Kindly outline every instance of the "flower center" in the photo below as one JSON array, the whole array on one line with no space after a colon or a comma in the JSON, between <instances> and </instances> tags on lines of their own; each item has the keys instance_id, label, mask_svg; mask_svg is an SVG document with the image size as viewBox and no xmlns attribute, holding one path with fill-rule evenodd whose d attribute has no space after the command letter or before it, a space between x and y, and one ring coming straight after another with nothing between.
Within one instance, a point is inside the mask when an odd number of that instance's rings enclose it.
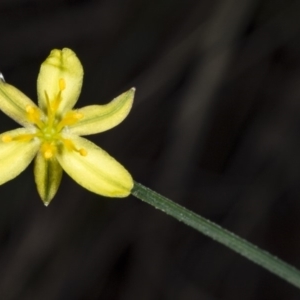
<instances>
[{"instance_id":1,"label":"flower center","mask_svg":"<svg viewBox=\"0 0 300 300\"><path fill-rule=\"evenodd\" d=\"M56 134L56 132L54 128L50 127L47 127L47 126L43 128L42 127L41 132L44 140L46 140L51 141L54 137Z\"/></svg>"},{"instance_id":2,"label":"flower center","mask_svg":"<svg viewBox=\"0 0 300 300\"><path fill-rule=\"evenodd\" d=\"M59 92L53 100L50 100L46 90L45 93L47 114L44 118L39 108L31 106L30 105L26 107L27 117L30 122L34 124L37 129L37 132L32 134L23 134L13 137L6 134L2 136L2 141L7 143L13 141L29 141L37 137L41 142L40 150L46 160L54 157L57 152L59 147L62 145L70 151L75 151L84 156L88 155L86 149L77 149L72 141L63 137L62 135L62 131L66 126L74 124L80 120L83 116L82 114L75 111L67 112L62 118L56 114L62 99L62 94L66 87L66 81L62 78L58 81L59 88Z\"/></svg>"}]
</instances>

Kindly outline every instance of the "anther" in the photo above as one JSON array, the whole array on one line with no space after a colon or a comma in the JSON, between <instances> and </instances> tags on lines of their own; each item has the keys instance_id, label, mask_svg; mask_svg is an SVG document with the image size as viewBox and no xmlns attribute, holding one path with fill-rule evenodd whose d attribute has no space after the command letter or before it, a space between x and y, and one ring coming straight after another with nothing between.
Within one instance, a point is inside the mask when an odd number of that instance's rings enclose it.
<instances>
[{"instance_id":1,"label":"anther","mask_svg":"<svg viewBox=\"0 0 300 300\"><path fill-rule=\"evenodd\" d=\"M41 120L41 116L40 111L36 108L30 105L27 105L26 108L26 113L27 111L29 121L35 124L40 128L44 125L43 124Z\"/></svg>"},{"instance_id":2,"label":"anther","mask_svg":"<svg viewBox=\"0 0 300 300\"><path fill-rule=\"evenodd\" d=\"M26 108L26 112L30 114L33 114L35 111L33 107L29 105L27 105Z\"/></svg>"},{"instance_id":3,"label":"anther","mask_svg":"<svg viewBox=\"0 0 300 300\"><path fill-rule=\"evenodd\" d=\"M13 140L11 136L10 135L6 135L6 134L2 136L2 139L1 137L2 142L7 143L12 141Z\"/></svg>"},{"instance_id":4,"label":"anther","mask_svg":"<svg viewBox=\"0 0 300 300\"><path fill-rule=\"evenodd\" d=\"M12 142L10 141L15 141L26 142L30 141L34 138L34 134L23 134L17 135L14 137L11 136L7 134L4 134L1 138L2 142L7 143Z\"/></svg>"},{"instance_id":5,"label":"anther","mask_svg":"<svg viewBox=\"0 0 300 300\"><path fill-rule=\"evenodd\" d=\"M74 151L78 153L82 156L87 156L88 152L83 148L79 149L77 149L71 140L67 139L64 139L62 140L66 148L70 151Z\"/></svg>"},{"instance_id":6,"label":"anther","mask_svg":"<svg viewBox=\"0 0 300 300\"><path fill-rule=\"evenodd\" d=\"M74 118L78 120L83 118L84 115L81 113L76 112L75 114L74 112Z\"/></svg>"},{"instance_id":7,"label":"anther","mask_svg":"<svg viewBox=\"0 0 300 300\"><path fill-rule=\"evenodd\" d=\"M57 127L58 130L61 130L63 127L75 124L76 123L81 119L83 118L83 114L75 111L67 113L64 117L59 123Z\"/></svg>"},{"instance_id":8,"label":"anther","mask_svg":"<svg viewBox=\"0 0 300 300\"><path fill-rule=\"evenodd\" d=\"M78 152L79 152L81 156L87 156L87 151L86 150L82 148L83 149L79 149Z\"/></svg>"},{"instance_id":9,"label":"anther","mask_svg":"<svg viewBox=\"0 0 300 300\"><path fill-rule=\"evenodd\" d=\"M50 150L48 150L44 152L44 155L45 159L49 159L53 157L53 152Z\"/></svg>"},{"instance_id":10,"label":"anther","mask_svg":"<svg viewBox=\"0 0 300 300\"><path fill-rule=\"evenodd\" d=\"M55 155L56 149L55 145L46 142L42 144L41 151L45 159L49 159L53 157Z\"/></svg>"}]
</instances>

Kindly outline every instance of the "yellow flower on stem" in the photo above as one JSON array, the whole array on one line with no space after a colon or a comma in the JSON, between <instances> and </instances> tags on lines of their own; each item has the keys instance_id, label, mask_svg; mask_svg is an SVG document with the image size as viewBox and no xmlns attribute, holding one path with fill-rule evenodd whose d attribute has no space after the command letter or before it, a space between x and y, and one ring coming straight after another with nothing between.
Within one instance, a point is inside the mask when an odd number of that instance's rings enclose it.
<instances>
[{"instance_id":1,"label":"yellow flower on stem","mask_svg":"<svg viewBox=\"0 0 300 300\"><path fill-rule=\"evenodd\" d=\"M83 68L75 53L69 49L65 48L61 50L52 50L49 56L41 66L37 82L38 106L20 91L0 79L0 109L23 127L0 134L0 185L14 178L22 172L35 157L34 166L34 174L38 192L45 205L48 205L56 193L60 184L62 175L62 169L72 177L76 182L94 193L110 197L125 197L129 195L133 186L133 179L126 169L107 153L96 145L80 136L103 132L119 124L128 114L132 105L135 89L133 88L119 96L106 105L93 105L73 110L81 91L83 76Z\"/></svg>"}]
</instances>

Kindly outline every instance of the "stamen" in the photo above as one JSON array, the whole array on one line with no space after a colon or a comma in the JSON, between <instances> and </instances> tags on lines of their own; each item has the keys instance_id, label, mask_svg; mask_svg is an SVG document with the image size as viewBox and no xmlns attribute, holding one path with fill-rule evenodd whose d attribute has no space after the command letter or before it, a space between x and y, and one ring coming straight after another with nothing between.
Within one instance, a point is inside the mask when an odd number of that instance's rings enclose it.
<instances>
[{"instance_id":1,"label":"stamen","mask_svg":"<svg viewBox=\"0 0 300 300\"><path fill-rule=\"evenodd\" d=\"M83 118L84 115L83 114L78 112L74 112L74 113L73 117L78 120Z\"/></svg>"},{"instance_id":2,"label":"stamen","mask_svg":"<svg viewBox=\"0 0 300 300\"><path fill-rule=\"evenodd\" d=\"M74 150L76 149L74 145L71 140L67 139L62 139L63 142L66 148L70 151Z\"/></svg>"},{"instance_id":3,"label":"stamen","mask_svg":"<svg viewBox=\"0 0 300 300\"><path fill-rule=\"evenodd\" d=\"M47 109L48 117L51 113L51 109L50 100L48 95L46 91L44 91L47 105Z\"/></svg>"},{"instance_id":4,"label":"stamen","mask_svg":"<svg viewBox=\"0 0 300 300\"><path fill-rule=\"evenodd\" d=\"M65 146L69 151L73 151L77 152L82 156L87 156L88 152L83 148L79 149L76 148L71 140L67 139L62 139L63 142Z\"/></svg>"},{"instance_id":5,"label":"stamen","mask_svg":"<svg viewBox=\"0 0 300 300\"><path fill-rule=\"evenodd\" d=\"M29 141L33 139L35 135L33 134L21 134L17 136L13 137L7 134L6 134L4 135L3 135L1 139L3 141L1 142L8 143L14 141L18 141L25 142Z\"/></svg>"},{"instance_id":6,"label":"stamen","mask_svg":"<svg viewBox=\"0 0 300 300\"><path fill-rule=\"evenodd\" d=\"M13 138L14 141L18 141L25 142L29 141L33 139L35 135L33 134L24 134L17 136Z\"/></svg>"},{"instance_id":7,"label":"stamen","mask_svg":"<svg viewBox=\"0 0 300 300\"><path fill-rule=\"evenodd\" d=\"M60 90L57 96L53 101L51 104L51 110L54 114L56 112L62 99L61 95L61 91Z\"/></svg>"},{"instance_id":8,"label":"stamen","mask_svg":"<svg viewBox=\"0 0 300 300\"><path fill-rule=\"evenodd\" d=\"M66 83L64 79L62 78L60 78L58 82L59 90L59 91L54 100L50 101L50 99L46 91L44 91L47 105L47 111L48 115L49 123L52 123L54 120L55 114L62 100L62 95L63 89L64 91L66 87Z\"/></svg>"},{"instance_id":9,"label":"stamen","mask_svg":"<svg viewBox=\"0 0 300 300\"><path fill-rule=\"evenodd\" d=\"M2 142L7 143L12 141L13 140L11 136L9 135L5 135L7 134L3 135L1 139L2 139Z\"/></svg>"},{"instance_id":10,"label":"stamen","mask_svg":"<svg viewBox=\"0 0 300 300\"><path fill-rule=\"evenodd\" d=\"M75 111L71 112L68 112L65 116L59 123L57 126L57 128L59 131L64 127L70 125L72 125L76 123L81 119L83 118L83 114Z\"/></svg>"},{"instance_id":11,"label":"stamen","mask_svg":"<svg viewBox=\"0 0 300 300\"><path fill-rule=\"evenodd\" d=\"M55 99L50 103L51 109L51 113L55 114L56 110L57 111L60 104L62 100L62 96L61 96L63 89L64 91L66 87L66 83L64 79L62 78L60 79L59 80L59 91Z\"/></svg>"},{"instance_id":12,"label":"stamen","mask_svg":"<svg viewBox=\"0 0 300 300\"><path fill-rule=\"evenodd\" d=\"M53 157L53 152L50 150L48 150L44 152L44 155L45 159L49 159Z\"/></svg>"},{"instance_id":13,"label":"stamen","mask_svg":"<svg viewBox=\"0 0 300 300\"><path fill-rule=\"evenodd\" d=\"M41 151L45 159L50 159L55 155L56 151L56 146L51 143L43 143L41 147Z\"/></svg>"},{"instance_id":14,"label":"stamen","mask_svg":"<svg viewBox=\"0 0 300 300\"><path fill-rule=\"evenodd\" d=\"M79 150L78 152L79 152L81 156L87 156L87 151L86 150L82 148L82 149Z\"/></svg>"},{"instance_id":15,"label":"stamen","mask_svg":"<svg viewBox=\"0 0 300 300\"><path fill-rule=\"evenodd\" d=\"M43 123L41 120L41 114L38 108L36 108L32 106L28 105L26 108L27 116L29 121L35 124L40 128L43 127L44 124Z\"/></svg>"},{"instance_id":16,"label":"stamen","mask_svg":"<svg viewBox=\"0 0 300 300\"><path fill-rule=\"evenodd\" d=\"M31 114L35 114L33 113L35 112L33 107L29 105L26 107L26 109L27 113Z\"/></svg>"}]
</instances>

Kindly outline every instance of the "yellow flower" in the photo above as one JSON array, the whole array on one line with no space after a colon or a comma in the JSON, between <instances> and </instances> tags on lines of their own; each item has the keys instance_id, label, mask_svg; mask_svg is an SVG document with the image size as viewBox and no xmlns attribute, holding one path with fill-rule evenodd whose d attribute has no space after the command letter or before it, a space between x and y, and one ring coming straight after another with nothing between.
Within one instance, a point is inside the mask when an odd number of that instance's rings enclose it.
<instances>
[{"instance_id":1,"label":"yellow flower","mask_svg":"<svg viewBox=\"0 0 300 300\"><path fill-rule=\"evenodd\" d=\"M72 50L65 48L61 50L53 50L41 66L37 82L38 106L20 91L0 79L0 109L11 118L24 127L6 132L0 135L0 185L14 178L22 172L35 157L34 166L34 174L38 192L46 207L55 195L60 184L63 169L79 184L94 193L110 197L125 197L129 195L133 186L133 179L126 169L107 153L96 145L80 136L103 132L119 124L128 114L131 108L134 96L134 89L129 90L105 105L93 105L78 109L73 109L81 91L83 76L83 68L78 58Z\"/></svg>"}]
</instances>

